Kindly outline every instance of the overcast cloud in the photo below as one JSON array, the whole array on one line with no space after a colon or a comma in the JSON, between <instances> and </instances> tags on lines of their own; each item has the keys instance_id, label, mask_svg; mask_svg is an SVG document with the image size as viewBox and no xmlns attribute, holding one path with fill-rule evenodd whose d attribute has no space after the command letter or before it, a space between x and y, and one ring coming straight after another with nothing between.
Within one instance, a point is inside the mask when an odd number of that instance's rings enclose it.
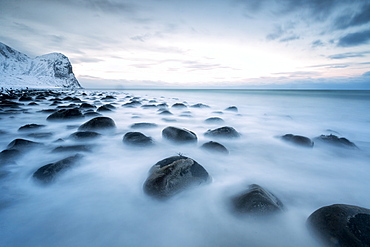
<instances>
[{"instance_id":1,"label":"overcast cloud","mask_svg":"<svg viewBox=\"0 0 370 247\"><path fill-rule=\"evenodd\" d=\"M158 0L142 0L138 1L120 0L0 0L0 41L32 57L53 52L61 52L68 56L73 64L75 74L84 86L119 87L254 87L270 85L308 85L311 81L313 86L335 84L339 81L347 86L369 88L368 76L370 57L370 0L206 0L202 1ZM334 60L340 60L340 64L332 65Z\"/></svg>"}]
</instances>

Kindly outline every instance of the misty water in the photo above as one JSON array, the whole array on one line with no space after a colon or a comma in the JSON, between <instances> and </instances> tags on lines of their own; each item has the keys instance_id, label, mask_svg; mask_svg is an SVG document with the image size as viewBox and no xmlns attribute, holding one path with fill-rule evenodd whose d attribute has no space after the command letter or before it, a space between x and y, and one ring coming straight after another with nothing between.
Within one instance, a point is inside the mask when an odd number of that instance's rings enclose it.
<instances>
[{"instance_id":1,"label":"misty water","mask_svg":"<svg viewBox=\"0 0 370 247\"><path fill-rule=\"evenodd\" d=\"M0 114L0 151L5 149L12 140L21 138L44 143L43 147L26 152L13 164L1 165L0 192L0 246L111 246L320 246L305 226L307 217L318 208L337 203L347 204L370 208L369 188L370 161L370 91L324 91L192 90L126 90L118 91L81 90L77 91L65 91L63 96L77 97L83 101L98 106L109 103L114 105L117 109L102 114L113 119L117 125L115 130L103 132L100 138L84 142L94 145L91 152L78 152L84 155L79 164L60 175L52 184L39 184L31 175L40 167L72 155L77 152L51 152L56 146L82 143L68 138L81 124L93 117L70 121L49 122L45 119L51 114L39 111L45 109L54 109L49 99L36 101L38 105L23 105L21 114ZM179 153L195 160L204 167L212 178L211 183L183 191L168 200L162 201L151 198L143 192L143 185L149 170L156 162ZM251 184L258 184L271 192L284 203L284 211L271 217L252 217L235 215L230 208L230 197L246 189ZM289 133L314 138L323 134L332 134L346 138L356 144L359 149L350 149L333 146L315 144L313 148L306 148L283 141L278 137ZM214 139L204 136L205 131L223 126L233 126L242 136L236 139L218 139L229 151L229 156L207 152L199 147L204 143ZM197 134L198 143L189 145L177 145L162 139L161 131L169 125L189 129ZM137 148L124 145L122 141L123 135L130 131L139 131L155 140L155 147ZM134 97L138 97L143 105L167 103L173 115L166 116L158 114L159 107L122 107ZM17 128L30 123L47 125L41 129L33 132L53 133L38 139L28 132L19 132ZM134 130L129 126L140 122L155 123L158 127ZM220 117L226 122L219 124L210 124L203 121L210 117ZM184 109L171 108L174 103L185 103L188 107ZM190 106L198 103L207 104L210 108L195 108ZM224 110L230 106L237 106L238 112ZM102 100L105 95L112 95L116 99ZM62 101L61 106L73 103L69 101Z\"/></svg>"}]
</instances>

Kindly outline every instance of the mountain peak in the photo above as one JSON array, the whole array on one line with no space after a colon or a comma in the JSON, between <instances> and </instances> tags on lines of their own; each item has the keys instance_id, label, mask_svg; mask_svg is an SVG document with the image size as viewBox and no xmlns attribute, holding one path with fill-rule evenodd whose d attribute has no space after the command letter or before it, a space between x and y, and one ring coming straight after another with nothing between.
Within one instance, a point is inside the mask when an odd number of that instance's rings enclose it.
<instances>
[{"instance_id":1,"label":"mountain peak","mask_svg":"<svg viewBox=\"0 0 370 247\"><path fill-rule=\"evenodd\" d=\"M0 42L0 86L5 88L16 87L45 88L61 87L62 88L81 88L81 86L75 77L69 58L60 53L52 53L39 56L33 59L22 53Z\"/></svg>"}]
</instances>

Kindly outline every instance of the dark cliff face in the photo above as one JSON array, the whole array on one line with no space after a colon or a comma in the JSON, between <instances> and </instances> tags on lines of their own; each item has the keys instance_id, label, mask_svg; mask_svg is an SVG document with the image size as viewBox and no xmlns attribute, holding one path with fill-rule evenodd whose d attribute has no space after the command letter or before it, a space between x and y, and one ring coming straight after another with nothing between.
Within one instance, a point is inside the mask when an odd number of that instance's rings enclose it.
<instances>
[{"instance_id":1,"label":"dark cliff face","mask_svg":"<svg viewBox=\"0 0 370 247\"><path fill-rule=\"evenodd\" d=\"M55 62L53 67L54 71L55 77L63 79L65 78L69 78L69 75L72 74L73 74L72 67L71 63L68 60L68 63L63 62L61 59L57 59ZM65 59L69 60L68 59L67 57L63 55L62 57L65 61Z\"/></svg>"}]
</instances>

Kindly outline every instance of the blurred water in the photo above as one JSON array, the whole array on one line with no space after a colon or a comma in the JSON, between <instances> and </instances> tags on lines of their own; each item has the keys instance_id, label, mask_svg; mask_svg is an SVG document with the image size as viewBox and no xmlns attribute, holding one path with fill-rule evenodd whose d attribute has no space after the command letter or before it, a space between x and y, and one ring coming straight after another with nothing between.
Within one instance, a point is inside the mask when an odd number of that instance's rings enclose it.
<instances>
[{"instance_id":1,"label":"blurred water","mask_svg":"<svg viewBox=\"0 0 370 247\"><path fill-rule=\"evenodd\" d=\"M280 91L214 90L146 90L102 91L103 95L113 95L117 98L111 102L104 102L96 91L82 90L70 93L84 101L97 104L113 103L118 108L113 112L103 113L116 121L117 129L91 142L96 145L93 152L85 153L80 165L64 173L52 185L42 186L34 182L32 175L39 167L66 157L68 153L51 153L52 148L62 144L53 142L59 138L65 139L64 145L77 143L66 138L88 119L69 122L46 122L48 114L37 112L42 109L52 108L47 100L41 101L38 106L23 106L29 112L10 116L1 114L0 129L5 131L0 140L0 150L4 149L15 137L44 142L45 147L28 152L13 165L2 166L1 171L9 173L0 179L0 246L216 246L318 246L316 240L310 235L305 226L306 218L314 211L320 207L336 203L344 203L370 208L368 193L370 186L370 136L369 91ZM178 153L193 158L207 170L213 179L211 184L183 192L164 202L154 200L143 194L142 187L150 167L160 160ZM285 212L270 219L240 218L231 213L228 204L229 198L253 183L257 183L275 194L285 204ZM361 150L350 150L332 147L316 146L312 149L298 147L282 141L277 137L289 133L313 137L331 133L348 138L358 146ZM227 156L208 153L198 147L210 139L203 135L207 130L222 126L231 126L241 133L241 139L219 140L231 153ZM129 125L139 122L157 123L157 128L138 130L154 138L157 147L140 149L124 146L121 139L125 133L132 130ZM175 115L169 116L158 115L157 108L129 108L120 106L130 100L127 96L139 96L144 104L154 100L157 104L166 102L170 106L175 103L184 102L189 106L198 103L207 104L210 108L168 109ZM183 146L174 145L162 139L160 131L167 126L185 127L198 135L198 144ZM51 131L53 136L46 139L33 139L17 131L20 126L32 123L48 125L41 131ZM221 117L226 124L216 125L205 124L204 119L214 116ZM224 111L228 106L238 106L238 112Z\"/></svg>"}]
</instances>

